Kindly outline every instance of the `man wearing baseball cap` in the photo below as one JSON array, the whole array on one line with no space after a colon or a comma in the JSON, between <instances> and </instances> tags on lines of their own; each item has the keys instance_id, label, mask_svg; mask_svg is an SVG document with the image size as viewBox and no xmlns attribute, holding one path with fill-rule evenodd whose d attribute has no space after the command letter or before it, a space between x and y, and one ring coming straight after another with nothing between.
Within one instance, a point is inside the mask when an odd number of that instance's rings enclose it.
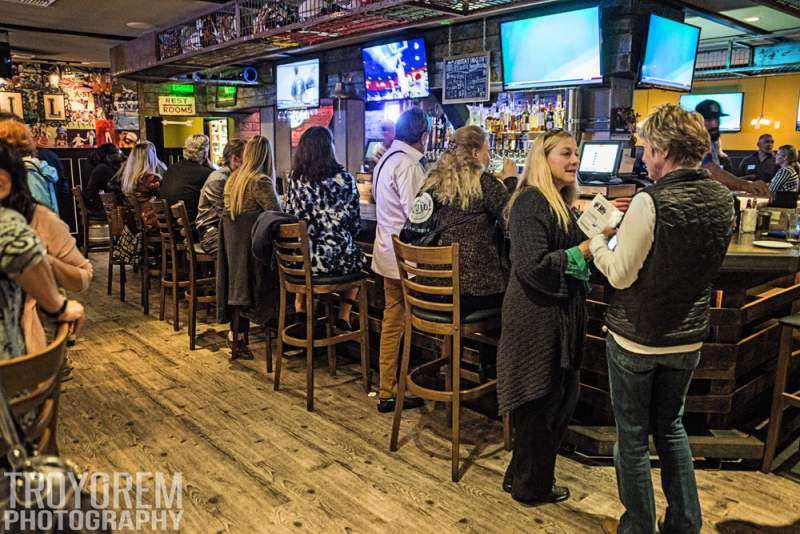
<instances>
[{"instance_id":1,"label":"man wearing baseball cap","mask_svg":"<svg viewBox=\"0 0 800 534\"><path fill-rule=\"evenodd\" d=\"M732 166L729 159L720 148L720 118L729 115L724 113L719 103L711 99L706 99L697 104L694 110L703 117L705 126L711 140L711 150L704 158L701 165L711 173L712 178L734 191L744 191L754 195L767 196L769 192L768 185L761 180L751 181L740 179L732 173Z\"/></svg>"}]
</instances>

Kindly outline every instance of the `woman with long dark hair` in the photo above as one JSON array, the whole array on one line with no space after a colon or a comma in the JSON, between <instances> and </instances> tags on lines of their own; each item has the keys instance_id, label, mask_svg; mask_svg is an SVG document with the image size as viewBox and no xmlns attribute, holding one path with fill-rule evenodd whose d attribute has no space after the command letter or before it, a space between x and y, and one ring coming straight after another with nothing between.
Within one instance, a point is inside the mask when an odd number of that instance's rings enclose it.
<instances>
[{"instance_id":1,"label":"woman with long dark hair","mask_svg":"<svg viewBox=\"0 0 800 534\"><path fill-rule=\"evenodd\" d=\"M78 321L78 328L83 323L83 306L60 295L56 283L70 289L70 284L83 277L81 269L69 264L71 253L69 239L74 249L74 239L70 236L68 227L51 211L34 201L28 188L25 165L19 154L7 143L0 140L0 359L12 358L43 348L47 344L37 311L61 321ZM25 221L36 220L41 214L45 225L56 222L54 227L38 233ZM57 240L50 239L51 234L59 237L60 231L61 247ZM89 264L87 277L91 278L91 268Z\"/></svg>"},{"instance_id":2,"label":"woman with long dark hair","mask_svg":"<svg viewBox=\"0 0 800 534\"><path fill-rule=\"evenodd\" d=\"M342 276L362 270L366 265L365 255L356 242L356 237L360 230L360 203L355 178L336 160L331 132L325 127L312 127L303 133L294 157L292 172L288 178L284 201L284 211L306 221L310 244L310 258L313 276ZM357 287L346 293L336 321L336 328L350 330L350 314L352 306L348 301L354 301L357 295ZM302 295L296 295L296 305L298 310L302 309Z\"/></svg>"},{"instance_id":3,"label":"woman with long dark hair","mask_svg":"<svg viewBox=\"0 0 800 534\"><path fill-rule=\"evenodd\" d=\"M41 241L47 258L58 286L69 291L81 292L87 290L93 277L92 265L80 252L67 224L56 214L33 197L23 173L22 177L12 174L8 196L0 201L1 206L15 210L20 213ZM25 299L22 326L25 339L27 352L34 352L44 349L47 344L47 338L39 316L36 301L29 296Z\"/></svg>"}]
</instances>

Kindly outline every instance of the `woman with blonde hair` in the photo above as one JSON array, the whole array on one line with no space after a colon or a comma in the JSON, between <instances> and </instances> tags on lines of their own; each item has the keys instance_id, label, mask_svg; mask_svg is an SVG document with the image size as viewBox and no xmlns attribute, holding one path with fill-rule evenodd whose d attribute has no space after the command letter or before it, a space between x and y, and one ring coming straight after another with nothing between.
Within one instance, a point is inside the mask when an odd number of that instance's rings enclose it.
<instances>
[{"instance_id":1,"label":"woman with blonde hair","mask_svg":"<svg viewBox=\"0 0 800 534\"><path fill-rule=\"evenodd\" d=\"M135 198L141 207L144 224L149 228L154 228L157 224L157 219L155 214L148 204L150 200L159 197L159 190L161 183L161 176L157 174L158 160L155 145L148 141L136 144L132 150L122 170L121 179L122 190L124 194Z\"/></svg>"},{"instance_id":2,"label":"woman with blonde hair","mask_svg":"<svg viewBox=\"0 0 800 534\"><path fill-rule=\"evenodd\" d=\"M281 211L273 185L272 155L269 142L264 136L256 136L248 141L243 151L241 164L227 179L224 189L224 206L221 231L219 235L218 250L217 292L219 300L232 307L233 319L231 327L232 337L228 339L232 347L231 359L253 359L240 335L248 330L247 317L260 321L267 318L271 303L266 295L257 294L260 272L256 268L251 250L251 230L259 215L265 211ZM221 306L217 317L224 323L229 317ZM243 314L243 322L238 322Z\"/></svg>"},{"instance_id":3,"label":"woman with blonde hair","mask_svg":"<svg viewBox=\"0 0 800 534\"><path fill-rule=\"evenodd\" d=\"M499 241L502 237L503 210L510 198L510 191L504 183L487 171L490 161L490 151L485 131L477 126L466 126L456 130L448 145L435 165L429 172L411 211L411 220L427 206L437 205L436 211L439 227L444 228L439 237L439 245L459 244L459 266L462 312L467 313L480 309L500 308L507 283L507 273L502 266ZM512 175L514 170L507 162L503 172ZM440 280L430 279L425 282L434 283Z\"/></svg>"},{"instance_id":4,"label":"woman with blonde hair","mask_svg":"<svg viewBox=\"0 0 800 534\"><path fill-rule=\"evenodd\" d=\"M528 156L525 169L506 211L511 244L511 275L503 303L502 326L497 362L499 411L512 417L516 435L512 458L505 475L503 487L517 501L528 504L560 502L569 498L569 489L555 485L555 459L578 398L580 366L586 319L585 303L588 275L589 242L578 228L573 208L577 185L576 178L579 160L575 139L565 130L550 130L536 139Z\"/></svg>"}]
</instances>

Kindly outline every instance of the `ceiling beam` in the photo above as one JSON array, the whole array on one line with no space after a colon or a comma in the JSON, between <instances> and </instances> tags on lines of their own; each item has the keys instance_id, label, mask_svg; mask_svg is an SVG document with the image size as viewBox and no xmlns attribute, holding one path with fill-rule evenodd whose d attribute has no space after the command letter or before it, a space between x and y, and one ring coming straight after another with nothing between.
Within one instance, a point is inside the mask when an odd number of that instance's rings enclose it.
<instances>
[{"instance_id":1,"label":"ceiling beam","mask_svg":"<svg viewBox=\"0 0 800 534\"><path fill-rule=\"evenodd\" d=\"M756 3L761 5L784 13L794 17L800 18L800 8L791 5L785 2L777 0L752 0Z\"/></svg>"},{"instance_id":2,"label":"ceiling beam","mask_svg":"<svg viewBox=\"0 0 800 534\"><path fill-rule=\"evenodd\" d=\"M752 35L766 36L771 33L766 30L738 20L718 12L712 11L706 9L687 2L681 2L687 14L707 19L724 26Z\"/></svg>"},{"instance_id":3,"label":"ceiling beam","mask_svg":"<svg viewBox=\"0 0 800 534\"><path fill-rule=\"evenodd\" d=\"M53 34L109 40L120 41L132 41L138 37L132 36L127 36L111 34L89 32L41 27L13 24L0 22L0 29L15 31Z\"/></svg>"}]
</instances>

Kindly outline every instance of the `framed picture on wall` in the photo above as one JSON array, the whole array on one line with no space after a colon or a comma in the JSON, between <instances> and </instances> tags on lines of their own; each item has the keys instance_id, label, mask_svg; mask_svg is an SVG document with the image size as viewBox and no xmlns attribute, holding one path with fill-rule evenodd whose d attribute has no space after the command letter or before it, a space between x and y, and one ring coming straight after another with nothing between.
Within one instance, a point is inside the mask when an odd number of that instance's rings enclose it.
<instances>
[{"instance_id":1,"label":"framed picture on wall","mask_svg":"<svg viewBox=\"0 0 800 534\"><path fill-rule=\"evenodd\" d=\"M66 119L65 101L63 95L56 95L49 94L44 95L45 117L45 121L65 121Z\"/></svg>"},{"instance_id":2,"label":"framed picture on wall","mask_svg":"<svg viewBox=\"0 0 800 534\"><path fill-rule=\"evenodd\" d=\"M0 92L0 112L12 113L20 117L23 117L23 102L22 93L16 92Z\"/></svg>"}]
</instances>

